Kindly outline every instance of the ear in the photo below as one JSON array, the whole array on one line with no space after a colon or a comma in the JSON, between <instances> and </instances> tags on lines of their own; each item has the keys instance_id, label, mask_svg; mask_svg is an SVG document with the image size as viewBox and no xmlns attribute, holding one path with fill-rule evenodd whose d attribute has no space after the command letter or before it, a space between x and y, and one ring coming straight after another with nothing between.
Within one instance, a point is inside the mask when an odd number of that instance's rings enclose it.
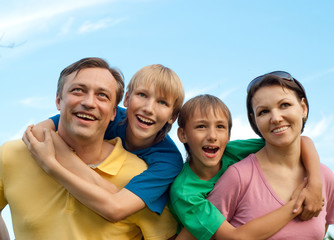
<instances>
[{"instance_id":1,"label":"ear","mask_svg":"<svg viewBox=\"0 0 334 240\"><path fill-rule=\"evenodd\" d=\"M185 143L187 143L187 139L184 128L180 128L180 126L177 131L178 139L179 137L180 142Z\"/></svg>"},{"instance_id":2,"label":"ear","mask_svg":"<svg viewBox=\"0 0 334 240\"><path fill-rule=\"evenodd\" d=\"M168 124L172 125L176 120L177 119L177 115L176 114L174 115L167 121L168 123Z\"/></svg>"},{"instance_id":3,"label":"ear","mask_svg":"<svg viewBox=\"0 0 334 240\"><path fill-rule=\"evenodd\" d=\"M57 92L56 98L56 102L57 110L59 110L60 112L61 108L61 99L58 93Z\"/></svg>"},{"instance_id":4,"label":"ear","mask_svg":"<svg viewBox=\"0 0 334 240\"><path fill-rule=\"evenodd\" d=\"M129 105L129 100L130 96L129 92L126 92L123 103L124 107L128 107Z\"/></svg>"},{"instance_id":5,"label":"ear","mask_svg":"<svg viewBox=\"0 0 334 240\"><path fill-rule=\"evenodd\" d=\"M116 116L117 110L117 106L113 108L112 111L113 111L111 116L110 121L114 121L114 120Z\"/></svg>"},{"instance_id":6,"label":"ear","mask_svg":"<svg viewBox=\"0 0 334 240\"><path fill-rule=\"evenodd\" d=\"M308 109L305 98L302 98L301 102L300 102L302 109L303 120L304 119L306 119L308 113Z\"/></svg>"}]
</instances>

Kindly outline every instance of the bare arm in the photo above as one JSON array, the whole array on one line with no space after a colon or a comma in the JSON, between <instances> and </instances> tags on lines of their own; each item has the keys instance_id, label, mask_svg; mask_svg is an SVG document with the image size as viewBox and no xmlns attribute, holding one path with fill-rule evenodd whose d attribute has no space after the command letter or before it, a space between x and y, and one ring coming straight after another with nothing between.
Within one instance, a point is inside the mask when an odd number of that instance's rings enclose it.
<instances>
[{"instance_id":1,"label":"bare arm","mask_svg":"<svg viewBox=\"0 0 334 240\"><path fill-rule=\"evenodd\" d=\"M118 221L145 207L144 201L136 195L124 188L117 192L113 191L110 185L113 185L87 166L80 160L75 162L75 168L73 165L69 166L70 171L57 161L55 152L54 143L58 141L59 137L56 133L52 132L52 138L50 130L45 130L45 140L41 142L37 140L28 128L25 135L28 147L32 153L36 161L41 167L45 171L59 183L65 187L73 196L85 205L103 217L110 221ZM75 173L71 172L73 168L82 170ZM89 174L82 177L75 174Z\"/></svg>"},{"instance_id":2,"label":"bare arm","mask_svg":"<svg viewBox=\"0 0 334 240\"><path fill-rule=\"evenodd\" d=\"M239 240L244 239L250 240L252 239L256 240L268 238L277 232L300 213L302 209L295 213L292 212L293 207L296 203L297 197L306 184L306 180L295 190L292 197L290 201L280 208L274 211L263 216L248 222L240 227L236 228L233 226L226 220L222 223L212 238L220 240L235 239ZM184 228L180 233L177 238L181 240L194 240L196 239L188 230Z\"/></svg>"},{"instance_id":3,"label":"bare arm","mask_svg":"<svg viewBox=\"0 0 334 240\"><path fill-rule=\"evenodd\" d=\"M308 220L319 215L323 205L322 196L322 184L320 170L320 159L317 152L312 140L306 136L302 136L301 141L301 152L302 160L307 172L308 178L308 183L301 193L294 208L295 212L303 204L304 209L302 213L299 217L302 220Z\"/></svg>"},{"instance_id":4,"label":"bare arm","mask_svg":"<svg viewBox=\"0 0 334 240\"><path fill-rule=\"evenodd\" d=\"M1 215L1 210L0 212L0 240L9 240L10 238L9 239L9 234L7 228L3 219Z\"/></svg>"}]
</instances>

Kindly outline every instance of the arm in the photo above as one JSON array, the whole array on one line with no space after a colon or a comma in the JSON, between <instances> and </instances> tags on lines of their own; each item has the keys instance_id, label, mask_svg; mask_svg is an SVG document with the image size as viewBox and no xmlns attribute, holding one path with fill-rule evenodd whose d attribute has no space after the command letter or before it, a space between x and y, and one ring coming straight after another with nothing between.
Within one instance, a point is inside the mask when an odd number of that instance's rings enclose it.
<instances>
[{"instance_id":1,"label":"arm","mask_svg":"<svg viewBox=\"0 0 334 240\"><path fill-rule=\"evenodd\" d=\"M46 129L43 129L39 124L33 127L29 125L22 139L27 146L29 150L40 167L45 170L49 167L48 164L50 162L45 161L51 152L54 157L62 166L76 175L89 182L94 183L99 186L107 190L112 193L115 193L119 191L117 187L113 184L103 178L84 163L69 147L59 136L58 134L52 134L52 138L48 144L44 144L48 147L42 148L36 146L44 146L42 145L33 144L29 141L35 142L39 141L43 142ZM46 127L45 123L52 120L47 120L41 123Z\"/></svg>"},{"instance_id":2,"label":"arm","mask_svg":"<svg viewBox=\"0 0 334 240\"><path fill-rule=\"evenodd\" d=\"M295 212L303 203L304 209L300 217L303 220L308 220L313 217L317 217L321 210L323 201L322 200L322 184L320 170L320 161L319 157L312 140L308 137L302 136L301 141L301 152L302 160L307 172L308 176L308 183L302 191L294 208Z\"/></svg>"},{"instance_id":3,"label":"arm","mask_svg":"<svg viewBox=\"0 0 334 240\"><path fill-rule=\"evenodd\" d=\"M245 224L237 228L234 227L226 220L221 224L215 233L212 238L215 239L239 239L252 239L256 240L261 239L267 239L278 231L294 218L300 213L302 209L295 213L292 213L292 210L297 198L301 191L305 186L307 182L303 182L295 191L290 201L280 208L274 211L256 219L252 220ZM185 240L197 240L185 227L179 234L176 239ZM206 217L207 221L211 221L208 219L213 218L211 215ZM192 216L196 219L198 217Z\"/></svg>"},{"instance_id":4,"label":"arm","mask_svg":"<svg viewBox=\"0 0 334 240\"><path fill-rule=\"evenodd\" d=\"M139 175L134 177L125 187L125 188L141 197L148 207L154 212L161 213L166 204L167 204L169 187L180 172L183 166L182 156L178 149L169 136L167 136L164 140L148 148L133 152L135 154L142 159L148 164L148 169Z\"/></svg>"},{"instance_id":5,"label":"arm","mask_svg":"<svg viewBox=\"0 0 334 240\"><path fill-rule=\"evenodd\" d=\"M145 207L145 203L136 195L126 189L123 189L115 193L111 192L109 186L111 183L105 180L94 171L89 168L84 164L81 164L82 169L87 168L88 176L84 179L78 176L62 166L57 160L53 143L53 139L57 139L58 135L53 132L51 137L50 129L45 131L45 140L41 142L37 140L29 129L27 130L26 136L29 141L28 147L32 153L36 161L43 169L45 171L59 183L65 187L73 196L85 205L103 217L110 221L118 221ZM81 160L76 163L82 163Z\"/></svg>"},{"instance_id":6,"label":"arm","mask_svg":"<svg viewBox=\"0 0 334 240\"><path fill-rule=\"evenodd\" d=\"M302 209L298 212L294 213L291 212L296 201L296 199L290 201L280 208L270 213L263 216L250 221L243 225L237 228L233 227L228 221L224 221L217 231L214 235L215 239L252 239L256 240L261 239L266 239L268 238L277 232L287 224L300 213ZM297 191L299 195L301 189L305 187L305 184L302 184Z\"/></svg>"},{"instance_id":7,"label":"arm","mask_svg":"<svg viewBox=\"0 0 334 240\"><path fill-rule=\"evenodd\" d=\"M302 209L295 213L292 212L293 207L301 190L306 186L306 181L305 181L297 187L292 196L290 201L283 206L269 213L255 219L251 220L243 225L235 228L226 221L221 225L215 235L216 239L266 239L277 232L296 216L300 213ZM248 185L244 185L240 182L236 169L229 169L225 176L218 181L214 189L210 194L208 198L211 201L222 211L226 214L226 219L232 219L238 209L239 201L238 199L243 198L244 192ZM245 178L241 182L247 182L251 179ZM231 189L226 189L229 185ZM226 191L222 192L223 187ZM245 171L245 168L241 169Z\"/></svg>"},{"instance_id":8,"label":"arm","mask_svg":"<svg viewBox=\"0 0 334 240\"><path fill-rule=\"evenodd\" d=\"M1 210L0 213L0 240L7 240L11 239L9 238L9 234L4 221L1 215Z\"/></svg>"}]
</instances>

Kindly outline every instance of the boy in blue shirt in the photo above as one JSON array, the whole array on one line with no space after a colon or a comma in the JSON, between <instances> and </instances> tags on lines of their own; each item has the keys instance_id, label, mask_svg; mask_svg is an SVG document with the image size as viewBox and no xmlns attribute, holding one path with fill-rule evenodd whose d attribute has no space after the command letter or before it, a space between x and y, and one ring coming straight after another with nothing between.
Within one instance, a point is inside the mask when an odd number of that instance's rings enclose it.
<instances>
[{"instance_id":1,"label":"boy in blue shirt","mask_svg":"<svg viewBox=\"0 0 334 240\"><path fill-rule=\"evenodd\" d=\"M146 205L153 211L160 214L168 201L168 187L181 170L183 165L182 156L174 143L167 134L176 118L184 100L184 92L182 84L178 76L170 69L158 64L141 68L132 78L127 87L127 92L124 99L124 105L128 110L118 107L114 121L110 123L106 132L105 139L120 137L124 148L146 161L148 169L141 174L135 177L122 189L118 189L95 174L73 153L58 139L53 140L55 147L61 148L62 156L58 155L56 160L60 162L64 168L73 173L73 179L81 180L83 185L87 181L95 183L96 188L83 192L78 191L70 182L66 183L70 186L68 190L80 201L97 213L111 221L117 221L124 218L141 209ZM51 119L38 124L45 128L53 128L58 125L59 115ZM43 155L44 149L32 149L32 153L38 158ZM58 181L62 182L61 176L52 176ZM85 120L90 121L89 116L79 116ZM29 146L29 140L26 133L24 139ZM44 164L48 164L45 160L41 159ZM37 135L41 134L37 127ZM98 163L90 167L98 167Z\"/></svg>"}]
</instances>

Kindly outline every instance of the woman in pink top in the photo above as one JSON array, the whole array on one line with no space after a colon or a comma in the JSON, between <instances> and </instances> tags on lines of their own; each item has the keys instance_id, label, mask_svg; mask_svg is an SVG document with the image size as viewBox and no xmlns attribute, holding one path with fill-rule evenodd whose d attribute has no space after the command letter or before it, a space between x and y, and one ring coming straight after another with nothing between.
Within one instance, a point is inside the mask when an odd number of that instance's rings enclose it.
<instances>
[{"instance_id":1,"label":"woman in pink top","mask_svg":"<svg viewBox=\"0 0 334 240\"><path fill-rule=\"evenodd\" d=\"M301 160L301 149L300 144L301 134L308 116L309 106L303 86L287 72L275 71L255 78L249 85L247 91L247 108L249 121L254 131L265 140L265 147L258 152L231 166L219 180L208 198L223 214L230 223L236 227L283 206L291 197L292 192L307 177L306 172ZM334 175L327 166L321 165L322 192L324 200L324 206L318 217L314 217L310 220L304 221L296 218L269 239L323 239L329 225L334 223ZM304 207L308 208L307 203Z\"/></svg>"}]
</instances>

